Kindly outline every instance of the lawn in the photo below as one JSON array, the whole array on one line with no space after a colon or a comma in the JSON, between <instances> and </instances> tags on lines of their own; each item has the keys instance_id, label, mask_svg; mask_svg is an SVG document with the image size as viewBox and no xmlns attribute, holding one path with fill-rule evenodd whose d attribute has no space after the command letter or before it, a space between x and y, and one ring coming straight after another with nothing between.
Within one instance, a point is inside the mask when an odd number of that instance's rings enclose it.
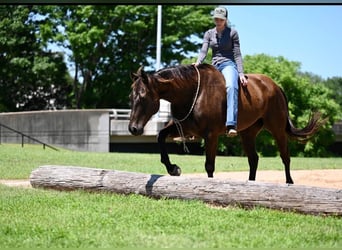
<instances>
[{"instance_id":1,"label":"lawn","mask_svg":"<svg viewBox=\"0 0 342 250\"><path fill-rule=\"evenodd\" d=\"M187 201L164 199L157 200L137 195L123 195L108 193L90 193L83 191L63 192L51 190L16 188L0 185L0 247L48 248L67 247L158 247L211 248L215 247L304 248L331 248L342 249L342 221L340 217L305 215L259 208L247 210L236 207L219 208L210 206L200 201ZM41 165L58 164L103 168L161 174L165 174L165 169L159 162L159 155L153 154L85 153L62 150L58 152L37 146L27 145L23 148L19 145L1 144L0 149L0 179L13 179L28 178L31 171ZM292 169L322 169L341 168L341 158L292 158ZM204 172L204 156L172 155L171 159L182 167L184 172ZM239 171L248 169L247 159L243 157L217 157L217 171ZM283 169L280 158L261 158L260 169Z\"/></svg>"}]
</instances>

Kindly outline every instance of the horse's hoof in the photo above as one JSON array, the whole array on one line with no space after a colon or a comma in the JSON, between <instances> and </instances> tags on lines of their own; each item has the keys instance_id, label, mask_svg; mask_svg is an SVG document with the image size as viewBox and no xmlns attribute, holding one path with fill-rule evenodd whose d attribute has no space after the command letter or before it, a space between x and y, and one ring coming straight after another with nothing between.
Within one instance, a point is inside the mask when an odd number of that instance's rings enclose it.
<instances>
[{"instance_id":1,"label":"horse's hoof","mask_svg":"<svg viewBox=\"0 0 342 250\"><path fill-rule=\"evenodd\" d=\"M286 180L286 184L294 184L293 180L291 179L293 178L290 178Z\"/></svg>"},{"instance_id":2,"label":"horse's hoof","mask_svg":"<svg viewBox=\"0 0 342 250\"><path fill-rule=\"evenodd\" d=\"M168 173L172 176L180 176L181 174L181 168L179 168L176 164L171 172Z\"/></svg>"}]
</instances>

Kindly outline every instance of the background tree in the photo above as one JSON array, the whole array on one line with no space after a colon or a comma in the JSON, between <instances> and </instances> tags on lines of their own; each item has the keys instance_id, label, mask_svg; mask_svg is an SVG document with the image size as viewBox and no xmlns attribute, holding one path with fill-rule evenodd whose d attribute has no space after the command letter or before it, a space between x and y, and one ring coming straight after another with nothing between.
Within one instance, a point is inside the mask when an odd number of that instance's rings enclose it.
<instances>
[{"instance_id":1,"label":"background tree","mask_svg":"<svg viewBox=\"0 0 342 250\"><path fill-rule=\"evenodd\" d=\"M131 83L130 73L135 71L142 65L153 70L155 54L157 15L157 6L145 5L126 5L62 6L40 6L36 12L46 17L40 24L41 39L47 43L55 43L71 51L69 58L75 69L73 90L77 108L123 108L128 107L128 95ZM162 66L176 64L186 57L187 53L197 51L198 46L191 41L190 36L202 35L204 31L212 21L209 14L213 6L176 6L168 5L163 7Z\"/></svg>"},{"instance_id":2,"label":"background tree","mask_svg":"<svg viewBox=\"0 0 342 250\"><path fill-rule=\"evenodd\" d=\"M2 5L0 8L0 64L1 71L0 84L1 89L0 96L0 111L36 110L49 108L50 102L58 106L68 106L68 98L66 94L70 91L67 84L67 69L63 60L63 55L58 53L50 53L42 50L36 37L36 26L34 20L31 19L31 13L32 7L28 6L20 6Z\"/></svg>"},{"instance_id":3,"label":"background tree","mask_svg":"<svg viewBox=\"0 0 342 250\"><path fill-rule=\"evenodd\" d=\"M338 103L340 107L340 111L341 111L339 115L339 119L342 119L342 77L331 77L333 78L328 78L325 82L324 80L324 85L328 87L332 92L332 98Z\"/></svg>"},{"instance_id":4,"label":"background tree","mask_svg":"<svg viewBox=\"0 0 342 250\"><path fill-rule=\"evenodd\" d=\"M303 74L300 71L300 63L286 60L283 56L274 57L262 54L252 56L248 55L244 57L245 73L261 73L270 76L284 91L287 97L289 106L290 116L295 126L300 127L304 127L313 112L318 111L322 113L323 117L328 117L328 121L325 125L309 142L304 145L294 141L289 142L290 151L295 155L316 156L322 156L327 154L326 147L332 143L334 139L334 135L331 127L338 118L339 106L334 100L332 93L322 82L317 82L317 77ZM263 155L273 155L277 154L276 146L272 137L266 132L262 132L257 140L258 147Z\"/></svg>"}]
</instances>

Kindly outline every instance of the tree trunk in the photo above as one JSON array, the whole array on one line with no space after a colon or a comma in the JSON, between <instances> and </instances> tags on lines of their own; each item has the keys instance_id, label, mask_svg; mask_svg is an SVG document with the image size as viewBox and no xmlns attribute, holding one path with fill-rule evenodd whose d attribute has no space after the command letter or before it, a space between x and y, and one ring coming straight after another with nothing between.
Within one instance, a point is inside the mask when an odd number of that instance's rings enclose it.
<instances>
[{"instance_id":1,"label":"tree trunk","mask_svg":"<svg viewBox=\"0 0 342 250\"><path fill-rule=\"evenodd\" d=\"M141 194L146 196L158 198L163 197L181 199L195 199L210 203L225 205L239 205L245 207L249 207L260 206L275 209L311 214L329 214L342 216L342 189L321 188L306 186L279 184L261 183L194 177L177 177L128 172L112 170L66 166L53 166L49 165L40 167L31 172L30 181L32 186L36 188L47 188L59 190L71 190L82 189L92 191L104 191L125 194Z\"/></svg>"}]
</instances>

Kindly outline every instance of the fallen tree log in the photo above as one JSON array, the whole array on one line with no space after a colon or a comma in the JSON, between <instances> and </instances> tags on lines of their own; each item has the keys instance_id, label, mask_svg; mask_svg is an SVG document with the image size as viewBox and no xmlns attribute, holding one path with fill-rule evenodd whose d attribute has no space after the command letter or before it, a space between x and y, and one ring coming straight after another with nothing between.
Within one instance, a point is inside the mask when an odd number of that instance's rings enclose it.
<instances>
[{"instance_id":1,"label":"fallen tree log","mask_svg":"<svg viewBox=\"0 0 342 250\"><path fill-rule=\"evenodd\" d=\"M177 177L120 171L103 169L89 168L70 166L58 166L48 165L39 167L33 171L30 176L30 183L35 188L46 188L60 190L75 190L80 189L92 191L104 191L125 194L139 194L156 198L196 199L211 203L223 205L238 205L244 207L249 207L260 206L275 209L290 211L294 211L309 214L326 214L342 216L342 189L323 188L295 185L248 182L229 180L203 178L199 177Z\"/></svg>"}]
</instances>

